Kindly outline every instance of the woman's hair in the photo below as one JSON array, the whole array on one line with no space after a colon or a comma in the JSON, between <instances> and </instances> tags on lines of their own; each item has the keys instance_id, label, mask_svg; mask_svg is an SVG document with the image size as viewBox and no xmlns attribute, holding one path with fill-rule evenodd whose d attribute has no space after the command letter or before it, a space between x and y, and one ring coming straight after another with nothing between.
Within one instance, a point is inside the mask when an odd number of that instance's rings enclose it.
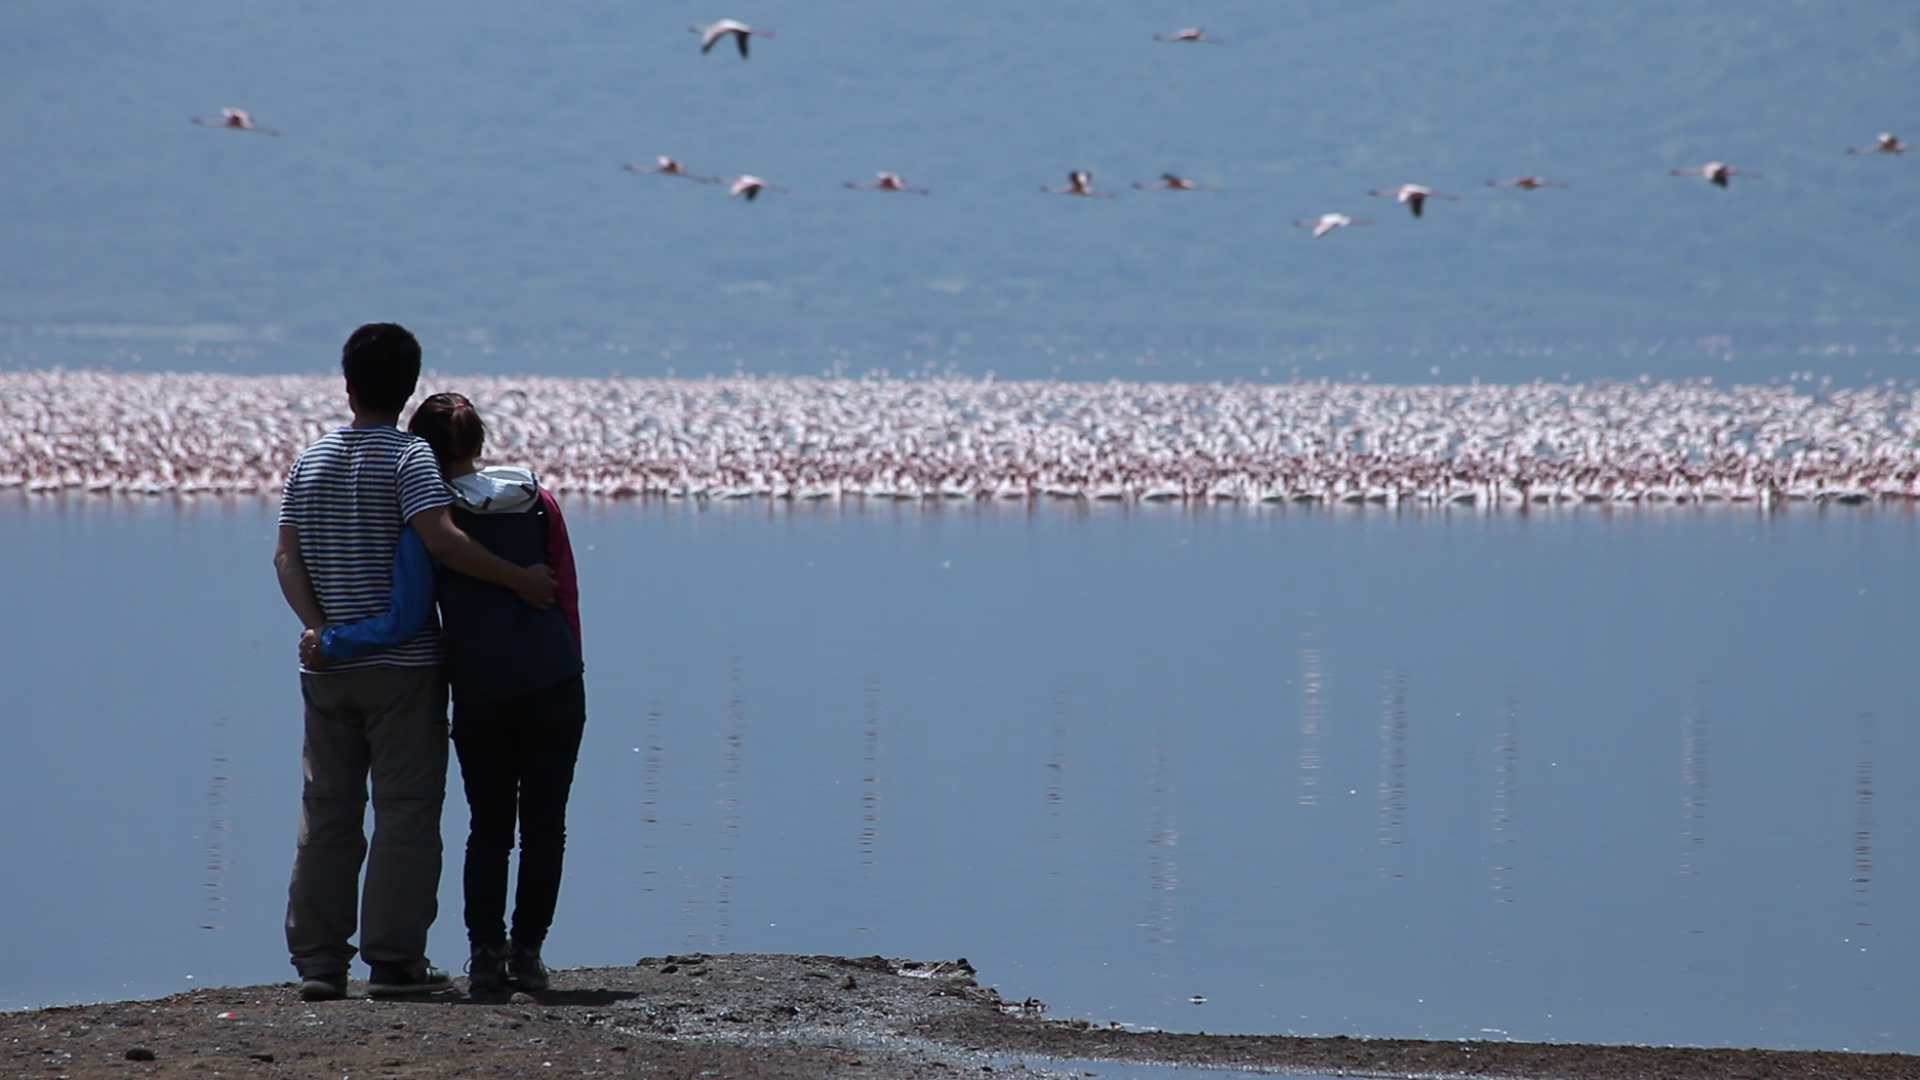
<instances>
[{"instance_id":1,"label":"woman's hair","mask_svg":"<svg viewBox=\"0 0 1920 1080\"><path fill-rule=\"evenodd\" d=\"M408 431L428 442L442 467L471 458L479 453L484 443L485 429L479 414L470 401L462 395L448 392L431 395L417 407L409 422Z\"/></svg>"}]
</instances>

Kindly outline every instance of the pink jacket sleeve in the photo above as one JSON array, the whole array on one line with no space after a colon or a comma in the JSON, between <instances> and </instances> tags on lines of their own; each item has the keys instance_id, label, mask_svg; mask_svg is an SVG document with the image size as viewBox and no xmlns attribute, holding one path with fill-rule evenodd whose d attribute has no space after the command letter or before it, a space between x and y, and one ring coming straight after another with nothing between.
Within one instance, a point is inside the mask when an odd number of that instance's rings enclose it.
<instances>
[{"instance_id":1,"label":"pink jacket sleeve","mask_svg":"<svg viewBox=\"0 0 1920 1080\"><path fill-rule=\"evenodd\" d=\"M567 528L557 500L546 489L541 488L538 493L547 517L547 548L550 566L555 575L556 587L555 603L562 611L571 629L577 645L582 647L578 602L578 586L576 569Z\"/></svg>"}]
</instances>

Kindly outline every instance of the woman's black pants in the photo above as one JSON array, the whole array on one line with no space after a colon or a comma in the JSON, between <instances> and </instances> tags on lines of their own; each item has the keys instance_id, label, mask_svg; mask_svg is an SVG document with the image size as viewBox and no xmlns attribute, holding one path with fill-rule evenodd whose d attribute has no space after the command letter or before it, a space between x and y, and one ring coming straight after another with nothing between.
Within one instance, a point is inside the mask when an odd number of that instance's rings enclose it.
<instances>
[{"instance_id":1,"label":"woman's black pants","mask_svg":"<svg viewBox=\"0 0 1920 1080\"><path fill-rule=\"evenodd\" d=\"M471 816L464 871L465 919L470 943L491 945L507 941L505 914L508 871L518 819L520 858L511 937L516 944L537 948L544 940L553 920L562 873L565 838L565 814L585 721L583 677L576 676L544 688L499 702L454 705L452 734Z\"/></svg>"}]
</instances>

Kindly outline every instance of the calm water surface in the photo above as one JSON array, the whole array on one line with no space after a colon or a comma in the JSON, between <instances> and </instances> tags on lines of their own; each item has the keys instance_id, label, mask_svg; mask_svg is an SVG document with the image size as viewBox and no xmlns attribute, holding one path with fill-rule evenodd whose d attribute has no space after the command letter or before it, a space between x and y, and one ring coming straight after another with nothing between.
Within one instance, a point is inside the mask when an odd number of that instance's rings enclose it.
<instances>
[{"instance_id":1,"label":"calm water surface","mask_svg":"<svg viewBox=\"0 0 1920 1080\"><path fill-rule=\"evenodd\" d=\"M970 958L1006 994L1046 999L1056 1014L1186 1029L1920 1050L1920 934L1908 916L1920 899L1920 742L1914 727L1916 519L1907 509L1400 514L1385 510L578 504L570 512L583 583L591 714L572 816L569 877L548 957L558 964L621 964L649 952L757 950ZM294 632L269 570L273 509L259 502L118 504L0 500L3 713L0 764L0 1008L287 978L280 927L297 810L299 731ZM446 874L433 958L455 968L465 956L456 872ZM446 820L455 859L466 810L455 793Z\"/></svg>"}]
</instances>

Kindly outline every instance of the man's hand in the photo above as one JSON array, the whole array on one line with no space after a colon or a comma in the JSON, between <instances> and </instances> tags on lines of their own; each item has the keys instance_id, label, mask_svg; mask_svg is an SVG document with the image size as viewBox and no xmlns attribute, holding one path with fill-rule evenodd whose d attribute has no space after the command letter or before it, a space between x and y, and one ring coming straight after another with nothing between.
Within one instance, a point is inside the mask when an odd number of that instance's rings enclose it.
<instances>
[{"instance_id":1,"label":"man's hand","mask_svg":"<svg viewBox=\"0 0 1920 1080\"><path fill-rule=\"evenodd\" d=\"M302 665L309 670L321 670L326 668L330 662L320 648L320 630L308 629L301 634L299 645L299 655Z\"/></svg>"},{"instance_id":2,"label":"man's hand","mask_svg":"<svg viewBox=\"0 0 1920 1080\"><path fill-rule=\"evenodd\" d=\"M528 605L545 610L553 605L557 589L556 579L550 567L543 563L537 563L522 569L522 581L514 585L514 590Z\"/></svg>"},{"instance_id":3,"label":"man's hand","mask_svg":"<svg viewBox=\"0 0 1920 1080\"><path fill-rule=\"evenodd\" d=\"M419 511L409 521L431 554L453 570L477 579L512 589L526 602L537 608L545 609L552 605L557 588L550 568L543 564L521 567L498 556L470 537L453 522L448 507L442 506Z\"/></svg>"}]
</instances>

